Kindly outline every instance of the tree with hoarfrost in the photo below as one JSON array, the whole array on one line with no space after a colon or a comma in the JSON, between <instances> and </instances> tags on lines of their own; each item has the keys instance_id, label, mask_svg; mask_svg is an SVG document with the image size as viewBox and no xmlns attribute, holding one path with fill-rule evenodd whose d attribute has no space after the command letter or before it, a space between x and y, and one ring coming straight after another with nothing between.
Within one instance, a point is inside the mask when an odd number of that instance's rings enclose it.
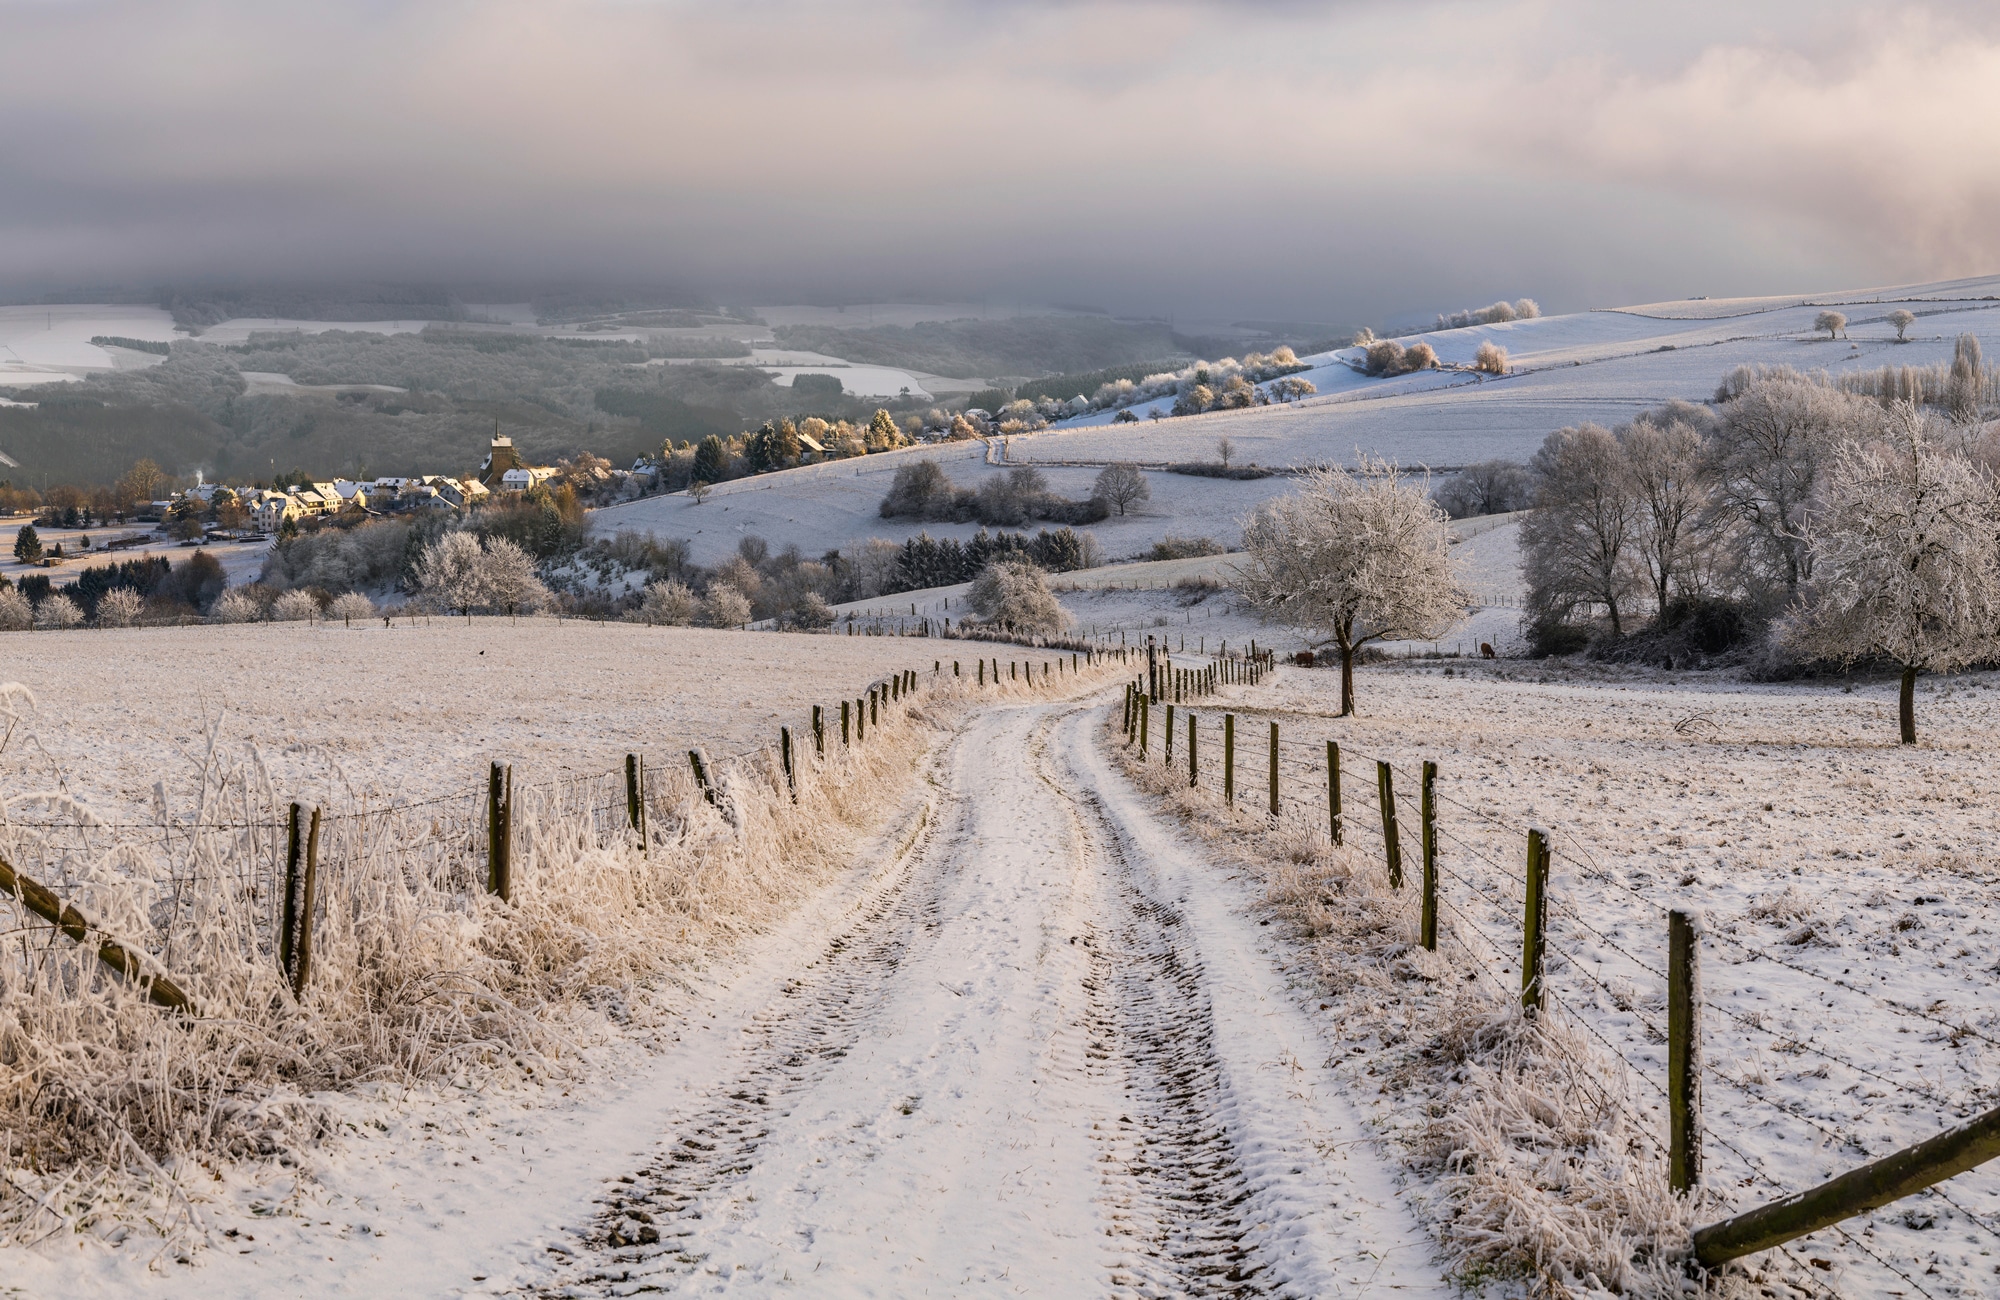
<instances>
[{"instance_id":1,"label":"tree with hoarfrost","mask_svg":"<svg viewBox=\"0 0 2000 1300\"><path fill-rule=\"evenodd\" d=\"M1426 639L1437 636L1463 616L1467 594L1458 583L1450 555L1446 516L1421 487L1403 484L1394 463L1363 457L1354 472L1336 464L1309 469L1299 492L1264 502L1243 521L1245 562L1236 569L1234 587L1254 610L1322 642L1331 642L1341 656L1341 714L1354 714L1353 666L1357 652L1370 641L1389 639Z\"/></svg>"},{"instance_id":2,"label":"tree with hoarfrost","mask_svg":"<svg viewBox=\"0 0 2000 1300\"><path fill-rule=\"evenodd\" d=\"M108 592L98 601L97 620L100 627L127 627L137 622L143 613L144 600L137 591L126 587L119 587Z\"/></svg>"},{"instance_id":3,"label":"tree with hoarfrost","mask_svg":"<svg viewBox=\"0 0 2000 1300\"><path fill-rule=\"evenodd\" d=\"M983 621L1019 635L1044 636L1058 634L1070 625L1070 617L1048 588L1043 570L1031 563L1016 559L989 564L972 583L967 594L967 603Z\"/></svg>"},{"instance_id":4,"label":"tree with hoarfrost","mask_svg":"<svg viewBox=\"0 0 2000 1300\"><path fill-rule=\"evenodd\" d=\"M711 585L703 604L704 620L708 626L720 629L744 627L752 618L752 607L749 599L739 588L724 582L717 582Z\"/></svg>"},{"instance_id":5,"label":"tree with hoarfrost","mask_svg":"<svg viewBox=\"0 0 2000 1300\"><path fill-rule=\"evenodd\" d=\"M649 583L646 587L642 603L637 613L638 620L651 625L686 626L692 623L698 608L698 601L691 589L679 581L668 579Z\"/></svg>"},{"instance_id":6,"label":"tree with hoarfrost","mask_svg":"<svg viewBox=\"0 0 2000 1300\"><path fill-rule=\"evenodd\" d=\"M1624 635L1623 609L1638 589L1640 506L1631 493L1624 450L1610 430L1588 423L1550 433L1530 463L1536 486L1533 512L1522 523L1521 542L1526 554L1524 569L1538 618L1563 619L1577 606L1605 608L1613 638Z\"/></svg>"},{"instance_id":7,"label":"tree with hoarfrost","mask_svg":"<svg viewBox=\"0 0 2000 1300\"><path fill-rule=\"evenodd\" d=\"M1906 309L1899 308L1890 312L1885 318L1887 322L1895 328L1898 342L1907 342L1906 329L1918 319L1914 314Z\"/></svg>"},{"instance_id":8,"label":"tree with hoarfrost","mask_svg":"<svg viewBox=\"0 0 2000 1300\"><path fill-rule=\"evenodd\" d=\"M1817 314L1814 325L1815 331L1826 330L1830 342L1844 331L1848 323L1846 316L1840 312L1832 310L1824 310Z\"/></svg>"},{"instance_id":9,"label":"tree with hoarfrost","mask_svg":"<svg viewBox=\"0 0 2000 1300\"><path fill-rule=\"evenodd\" d=\"M1962 452L1951 448L1939 418L1905 402L1897 407L1879 439L1840 446L1828 464L1807 536L1815 555L1814 576L1783 628L1784 641L1799 654L1846 664L1865 659L1890 659L1901 667L1899 714L1901 743L1915 744L1914 688L1919 673L1947 672L2000 654L2000 505L1993 485Z\"/></svg>"},{"instance_id":10,"label":"tree with hoarfrost","mask_svg":"<svg viewBox=\"0 0 2000 1300\"><path fill-rule=\"evenodd\" d=\"M415 589L428 603L442 610L461 612L469 618L473 608L484 603L487 592L483 556L476 538L468 532L455 531L444 534L422 552L413 576Z\"/></svg>"},{"instance_id":11,"label":"tree with hoarfrost","mask_svg":"<svg viewBox=\"0 0 2000 1300\"><path fill-rule=\"evenodd\" d=\"M481 561L488 604L511 615L536 612L550 603L551 593L537 575L533 559L515 543L500 537L488 538Z\"/></svg>"},{"instance_id":12,"label":"tree with hoarfrost","mask_svg":"<svg viewBox=\"0 0 2000 1300\"><path fill-rule=\"evenodd\" d=\"M45 598L36 608L36 621L45 627L59 629L74 628L83 621L83 613L71 597L61 592L56 592Z\"/></svg>"},{"instance_id":13,"label":"tree with hoarfrost","mask_svg":"<svg viewBox=\"0 0 2000 1300\"><path fill-rule=\"evenodd\" d=\"M34 611L31 603L20 591L11 587L0 587L0 631L17 631L29 629L33 624Z\"/></svg>"}]
</instances>

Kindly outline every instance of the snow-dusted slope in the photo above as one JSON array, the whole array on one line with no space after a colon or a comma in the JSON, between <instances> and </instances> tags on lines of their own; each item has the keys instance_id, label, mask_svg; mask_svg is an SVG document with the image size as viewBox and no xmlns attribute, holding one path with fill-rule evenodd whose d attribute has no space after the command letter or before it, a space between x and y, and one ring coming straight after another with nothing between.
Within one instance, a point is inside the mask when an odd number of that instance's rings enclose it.
<instances>
[{"instance_id":1,"label":"snow-dusted slope","mask_svg":"<svg viewBox=\"0 0 2000 1300\"><path fill-rule=\"evenodd\" d=\"M1430 342L1446 364L1468 365L1481 342L1506 347L1514 372L1502 378L1442 369L1393 379L1363 379L1347 362L1353 349L1305 358L1320 395L1293 404L1111 425L1112 412L1094 413L1038 435L1014 437L989 459L1042 466L1056 489L1082 496L1103 463L1125 459L1149 464L1215 459L1217 440L1226 436L1239 460L1289 467L1323 460L1351 461L1359 453L1387 456L1411 467L1458 465L1494 456L1528 457L1550 431L1582 420L1613 424L1669 399L1707 400L1726 371L1742 363L1836 371L1947 360L1958 333L1978 336L1990 355L2000 351L2000 278L1763 299L1690 299L1429 333L1402 340ZM1005 471L989 461L978 443L876 456L732 483L718 488L713 499L693 508L683 497L662 497L596 513L594 529L632 528L691 541L695 560L722 559L744 534L760 534L775 546L795 544L811 555L877 536L898 540L926 530L934 535L970 535L972 526L905 524L876 517L876 508L896 467L914 456L936 456L956 482L975 488L988 475ZM1153 499L1135 515L1091 527L1112 559L1141 554L1165 533L1209 535L1234 544L1238 520L1256 502L1290 487L1288 479L1253 480L1248 483L1151 473ZM1826 306L1849 316L1848 337L1830 341L1814 331L1814 319ZM1908 343L1897 343L1886 314L1901 304L1918 315Z\"/></svg>"}]
</instances>

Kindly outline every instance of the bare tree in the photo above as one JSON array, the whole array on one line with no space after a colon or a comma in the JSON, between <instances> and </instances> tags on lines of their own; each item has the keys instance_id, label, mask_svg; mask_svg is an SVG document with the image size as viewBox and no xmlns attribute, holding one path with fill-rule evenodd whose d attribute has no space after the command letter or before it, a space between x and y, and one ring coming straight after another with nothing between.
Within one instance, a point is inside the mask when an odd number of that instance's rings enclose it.
<instances>
[{"instance_id":1,"label":"bare tree","mask_svg":"<svg viewBox=\"0 0 2000 1300\"><path fill-rule=\"evenodd\" d=\"M1217 440L1216 449L1221 464L1226 468L1229 464L1235 452L1235 445L1229 437L1223 436Z\"/></svg>"},{"instance_id":2,"label":"bare tree","mask_svg":"<svg viewBox=\"0 0 2000 1300\"><path fill-rule=\"evenodd\" d=\"M1773 376L1753 380L1726 407L1714 442L1719 503L1744 523L1755 541L1768 578L1782 585L1788 600L1811 575L1813 556L1806 544L1805 521L1822 466L1839 440L1866 427L1878 413L1868 404L1798 376Z\"/></svg>"},{"instance_id":3,"label":"bare tree","mask_svg":"<svg viewBox=\"0 0 2000 1300\"><path fill-rule=\"evenodd\" d=\"M1659 426L1640 420L1620 432L1629 484L1638 505L1636 539L1638 555L1652 585L1657 609L1664 612L1676 587L1685 592L1710 530L1706 526L1713 486L1712 459L1700 433L1688 423L1675 421Z\"/></svg>"},{"instance_id":4,"label":"bare tree","mask_svg":"<svg viewBox=\"0 0 2000 1300\"><path fill-rule=\"evenodd\" d=\"M1993 656L2000 648L2000 550L2000 507L1991 484L1961 452L1947 449L1937 417L1902 403L1879 441L1845 445L1832 457L1811 523L1810 542L1818 557L1815 576L1784 632L1789 645L1806 655L1847 663L1881 656L1900 665L1899 723L1901 743L1915 744L1914 687L1919 673L1949 671Z\"/></svg>"},{"instance_id":5,"label":"bare tree","mask_svg":"<svg viewBox=\"0 0 2000 1300\"><path fill-rule=\"evenodd\" d=\"M1530 465L1536 480L1535 510L1522 525L1522 544L1527 553L1525 567L1534 607L1545 614L1566 613L1578 604L1604 607L1614 637L1623 636L1623 606L1637 585L1639 506L1633 495L1622 446L1609 431L1592 423L1558 430L1547 437Z\"/></svg>"},{"instance_id":6,"label":"bare tree","mask_svg":"<svg viewBox=\"0 0 2000 1300\"><path fill-rule=\"evenodd\" d=\"M1843 332L1848 322L1844 314L1833 310L1823 310L1816 317L1813 329L1827 331L1830 341Z\"/></svg>"},{"instance_id":7,"label":"bare tree","mask_svg":"<svg viewBox=\"0 0 2000 1300\"><path fill-rule=\"evenodd\" d=\"M1916 321L1917 317L1909 310L1899 308L1889 313L1886 318L1887 322L1895 328L1898 342L1906 342L1906 329Z\"/></svg>"},{"instance_id":8,"label":"bare tree","mask_svg":"<svg viewBox=\"0 0 2000 1300\"><path fill-rule=\"evenodd\" d=\"M1130 506L1150 499L1150 487L1144 474L1134 463L1120 462L1106 467L1095 479L1093 494L1115 509L1118 515L1124 516Z\"/></svg>"},{"instance_id":9,"label":"bare tree","mask_svg":"<svg viewBox=\"0 0 2000 1300\"><path fill-rule=\"evenodd\" d=\"M1508 512L1525 508L1532 498L1533 485L1526 467L1518 462L1505 459L1492 459L1467 466L1438 485L1432 495L1453 519Z\"/></svg>"},{"instance_id":10,"label":"bare tree","mask_svg":"<svg viewBox=\"0 0 2000 1300\"><path fill-rule=\"evenodd\" d=\"M1242 524L1246 561L1235 572L1234 585L1249 605L1270 618L1335 646L1341 657L1342 716L1354 713L1353 665L1357 651L1373 640L1436 637L1463 616L1467 595L1455 579L1445 516L1421 487L1403 484L1394 463L1364 458L1355 473L1335 464L1308 470L1300 492L1261 503Z\"/></svg>"}]
</instances>

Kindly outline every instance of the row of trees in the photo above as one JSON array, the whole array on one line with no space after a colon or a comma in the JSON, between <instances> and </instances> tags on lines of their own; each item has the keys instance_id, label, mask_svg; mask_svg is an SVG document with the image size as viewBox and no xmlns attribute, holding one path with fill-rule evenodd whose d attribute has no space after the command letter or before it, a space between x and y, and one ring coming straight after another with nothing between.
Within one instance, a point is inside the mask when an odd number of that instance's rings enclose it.
<instances>
[{"instance_id":1,"label":"row of trees","mask_svg":"<svg viewBox=\"0 0 2000 1300\"><path fill-rule=\"evenodd\" d=\"M1979 408L1859 395L1826 378L1783 371L1730 376L1718 410L1676 401L1613 430L1586 424L1551 433L1528 467L1535 510L1523 524L1524 568L1530 591L1527 631L1540 652L1572 651L1595 639L1609 651L1639 631L1641 650L1697 636L1704 651L1762 637L1772 651L1792 662L1890 661L1902 671L1901 733L1915 740L1913 693L1917 674L2000 660L2000 450L1991 427L1978 424Z\"/></svg>"},{"instance_id":2,"label":"row of trees","mask_svg":"<svg viewBox=\"0 0 2000 1300\"><path fill-rule=\"evenodd\" d=\"M935 460L923 459L899 467L878 509L883 518L906 518L932 522L977 522L990 526L1018 526L1030 520L1064 523L1093 523L1108 517L1114 508L1120 514L1151 495L1143 473L1128 464L1108 467L1098 475L1092 495L1081 502L1063 497L1051 490L1044 475L1034 467L1016 466L1003 475L988 476L978 490L957 487Z\"/></svg>"}]
</instances>

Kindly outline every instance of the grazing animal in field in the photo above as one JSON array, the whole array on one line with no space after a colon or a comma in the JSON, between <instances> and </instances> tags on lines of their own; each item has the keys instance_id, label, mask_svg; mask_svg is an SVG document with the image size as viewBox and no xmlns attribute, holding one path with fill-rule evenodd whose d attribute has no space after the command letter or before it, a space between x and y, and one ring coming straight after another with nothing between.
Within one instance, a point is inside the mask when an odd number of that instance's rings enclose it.
<instances>
[{"instance_id":1,"label":"grazing animal in field","mask_svg":"<svg viewBox=\"0 0 2000 1300\"><path fill-rule=\"evenodd\" d=\"M1491 643L1483 642L1480 645L1480 652L1482 657L1488 659L1492 659L1496 658L1496 653Z\"/></svg>"},{"instance_id":2,"label":"grazing animal in field","mask_svg":"<svg viewBox=\"0 0 2000 1300\"><path fill-rule=\"evenodd\" d=\"M1309 667L1314 666L1316 662L1313 652L1308 650L1297 652L1294 658L1295 665Z\"/></svg>"}]
</instances>

